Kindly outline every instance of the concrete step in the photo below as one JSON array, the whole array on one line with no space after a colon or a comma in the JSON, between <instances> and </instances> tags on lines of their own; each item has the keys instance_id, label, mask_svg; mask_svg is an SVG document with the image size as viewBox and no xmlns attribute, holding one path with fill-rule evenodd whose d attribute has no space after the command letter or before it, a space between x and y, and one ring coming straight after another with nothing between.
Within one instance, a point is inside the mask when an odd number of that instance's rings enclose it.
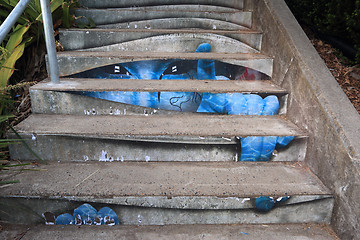
<instances>
[{"instance_id":1,"label":"concrete step","mask_svg":"<svg viewBox=\"0 0 360 240\"><path fill-rule=\"evenodd\" d=\"M240 157L240 138L251 136L295 136L287 148L276 150L271 158L275 161L296 161L304 159L307 139L305 133L300 130L293 124L280 117L274 116L250 116L193 114L189 113L183 117L176 115L132 115L104 116L55 115L35 114L16 126L16 131L25 139L33 150L45 160L68 161L163 161L238 161ZM10 146L10 152L14 159L36 159L21 145L21 144ZM16 136L9 134L9 138L16 138Z\"/></svg>"},{"instance_id":2,"label":"concrete step","mask_svg":"<svg viewBox=\"0 0 360 240\"><path fill-rule=\"evenodd\" d=\"M72 50L87 49L93 51L139 51L162 52L194 52L199 45L204 42L208 43L212 46L212 52L245 53L256 53L260 49L261 43L261 33L249 30L230 31L216 30L201 30L179 29L88 29L64 29L60 31L60 40L65 50Z\"/></svg>"},{"instance_id":3,"label":"concrete step","mask_svg":"<svg viewBox=\"0 0 360 240\"><path fill-rule=\"evenodd\" d=\"M57 114L98 115L120 115L126 113L127 115L140 114L173 114L182 113L179 111L170 111L159 109L138 106L112 101L80 95L79 92L100 92L104 91L109 92L113 92L114 96L121 92L146 92L150 93L159 92L180 92L209 93L213 94L222 93L232 93L257 94L264 98L270 95L275 95L279 100L279 110L278 114L285 114L287 101L288 96L286 90L276 86L268 80L250 81L242 81L232 80L228 81L222 80L156 80L122 79L102 79L80 78L62 78L60 84L52 84L46 80L30 88L33 113Z\"/></svg>"},{"instance_id":4,"label":"concrete step","mask_svg":"<svg viewBox=\"0 0 360 240\"><path fill-rule=\"evenodd\" d=\"M96 28L105 29L185 29L208 30L250 30L250 28L237 24L225 21L213 19L204 18L188 17L178 17L175 22L173 18L168 18L154 19L134 21L122 23L104 24L97 25Z\"/></svg>"},{"instance_id":5,"label":"concrete step","mask_svg":"<svg viewBox=\"0 0 360 240\"><path fill-rule=\"evenodd\" d=\"M121 8L93 9L77 8L75 13L77 17L84 16L78 19L78 23L88 23L88 19L92 19L96 25L120 23L153 19L172 18L202 18L219 20L241 25L250 28L252 24L252 12L244 11L226 7L222 7L206 5L164 5L160 6L141 7Z\"/></svg>"},{"instance_id":6,"label":"concrete step","mask_svg":"<svg viewBox=\"0 0 360 240\"><path fill-rule=\"evenodd\" d=\"M170 1L166 0L138 0L135 2L131 0L126 1L124 0L120 1L106 0L101 1L93 0L79 0L79 2L82 6L90 8L109 8L132 7L146 6L163 5L181 4L206 5L210 5L226 7L241 9L244 7L244 0L229 0L225 1L221 0L174 0Z\"/></svg>"},{"instance_id":7,"label":"concrete step","mask_svg":"<svg viewBox=\"0 0 360 240\"><path fill-rule=\"evenodd\" d=\"M333 204L333 199L328 189L305 167L297 163L290 164L282 163L158 163L59 163L51 161L46 165L36 167L32 170L43 169L42 171L25 171L15 176L10 174L7 180L17 179L21 182L3 188L1 192L0 216L3 221L14 223L24 223L31 224L44 222L40 214L47 212L53 212L56 216L65 212L72 213L75 208L85 202L89 203L97 209L103 206L109 206L115 211L121 224L130 225L204 224L275 223L329 223L331 216ZM266 213L255 210L253 199L260 196L291 196L289 200L285 201Z\"/></svg>"},{"instance_id":8,"label":"concrete step","mask_svg":"<svg viewBox=\"0 0 360 240\"><path fill-rule=\"evenodd\" d=\"M190 60L209 59L216 60L234 65L250 68L268 76L272 76L273 64L273 59L264 55L256 53L229 53L189 52L185 53L153 52L143 52L139 51L133 52L128 51L106 52L71 51L64 52L58 52L57 54L60 71L60 76L67 76L88 70L119 63L131 62L147 60L169 60L173 59L186 60Z\"/></svg>"},{"instance_id":9,"label":"concrete step","mask_svg":"<svg viewBox=\"0 0 360 240\"><path fill-rule=\"evenodd\" d=\"M23 240L30 239L75 239L80 237L84 239L130 239L145 240L154 239L165 240L169 239L180 240L188 239L189 240L206 239L210 240L229 239L239 239L243 238L255 240L261 240L266 239L270 240L287 239L327 240L341 240L336 235L329 225L321 224L288 224L250 225L241 224L237 225L184 225L154 226L118 226L114 227L102 226L56 226L2 225L3 230L0 234L0 238L5 239L14 239L21 235Z\"/></svg>"}]
</instances>

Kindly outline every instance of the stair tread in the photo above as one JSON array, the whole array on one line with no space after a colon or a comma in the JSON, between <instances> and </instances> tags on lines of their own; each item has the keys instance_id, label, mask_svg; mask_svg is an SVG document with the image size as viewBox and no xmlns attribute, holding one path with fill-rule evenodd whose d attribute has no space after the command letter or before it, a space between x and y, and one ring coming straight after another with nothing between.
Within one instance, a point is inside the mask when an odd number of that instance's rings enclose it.
<instances>
[{"instance_id":1,"label":"stair tread","mask_svg":"<svg viewBox=\"0 0 360 240\"><path fill-rule=\"evenodd\" d=\"M136 32L139 33L160 33L164 34L177 33L201 33L224 34L261 34L262 32L255 30L250 29L232 30L223 30L201 29L129 29L107 28L85 29L77 28L72 28L68 29L61 29L58 31L63 32L95 32L104 33L102 32L109 33L113 32L128 33Z\"/></svg>"},{"instance_id":2,"label":"stair tread","mask_svg":"<svg viewBox=\"0 0 360 240\"><path fill-rule=\"evenodd\" d=\"M271 57L258 53L222 53L206 52L208 53L200 52L157 52L135 51L66 51L57 53L60 71L60 76L66 76L92 69L113 64L118 64L124 62L160 59L163 60L173 59L190 60L208 59L213 60L219 60L223 62L237 65L250 68L258 71L269 76L272 76L273 64L273 60Z\"/></svg>"},{"instance_id":3,"label":"stair tread","mask_svg":"<svg viewBox=\"0 0 360 240\"><path fill-rule=\"evenodd\" d=\"M235 1L211 0L173 0L169 2L168 0L140 0L142 1L136 0L136 6L162 5L183 4L202 4L220 6L236 8L240 9L243 8L244 2L243 0L239 1ZM83 6L90 8L100 8L123 7L134 7L134 1L122 1L104 0L100 2L99 1L79 0L79 3Z\"/></svg>"},{"instance_id":4,"label":"stair tread","mask_svg":"<svg viewBox=\"0 0 360 240\"><path fill-rule=\"evenodd\" d=\"M41 165L32 169L47 169L43 171L25 171L15 176L10 176L7 180L17 180L21 182L2 189L2 196L39 197L59 198L70 197L74 200L91 201L98 199L122 197L139 197L154 196L175 197L179 196L204 197L239 197L276 196L323 195L330 196L330 192L308 168L298 163L287 163L217 162L205 163L197 162L193 163L179 162L170 163L166 162L148 163L133 162L109 163L96 162L78 163L74 162L66 163L50 162L46 165Z\"/></svg>"},{"instance_id":5,"label":"stair tread","mask_svg":"<svg viewBox=\"0 0 360 240\"><path fill-rule=\"evenodd\" d=\"M91 116L59 115L33 114L27 119L16 126L16 130L20 133L34 133L44 135L92 136L93 137L99 137L104 136L117 139L124 137L130 140L132 136L147 137L161 136L168 137L194 137L198 140L202 137L213 137L223 139L244 136L306 136L306 134L292 123L284 118L279 116L252 116L230 115L221 115L199 114L187 114L184 118L177 115L126 115L112 116L96 115Z\"/></svg>"},{"instance_id":6,"label":"stair tread","mask_svg":"<svg viewBox=\"0 0 360 240\"><path fill-rule=\"evenodd\" d=\"M102 238L111 239L175 239L198 239L202 238L211 239L238 239L243 237L247 239L261 239L276 240L280 239L337 240L339 239L329 225L323 224L269 224L265 225L255 224L207 225L178 225L156 226L115 226L111 227L105 226L50 226L40 225L36 226L20 225L9 225L5 224L0 235L1 239L14 239L20 235L22 236L22 239L77 239L80 235L82 239L98 239Z\"/></svg>"},{"instance_id":7,"label":"stair tread","mask_svg":"<svg viewBox=\"0 0 360 240\"><path fill-rule=\"evenodd\" d=\"M33 90L58 91L128 91L151 92L165 91L184 92L194 92L229 93L235 92L250 93L260 93L287 94L286 90L277 86L269 80L255 80L251 81L231 80L193 80L189 79L185 80L157 80L135 79L102 79L80 78L62 78L60 84L52 84L49 79L46 80L30 88Z\"/></svg>"},{"instance_id":8,"label":"stair tread","mask_svg":"<svg viewBox=\"0 0 360 240\"><path fill-rule=\"evenodd\" d=\"M131 60L140 59L187 59L192 60L205 59L224 60L228 59L241 60L273 59L271 57L258 53L230 53L198 52L154 52L132 51L126 51L112 52L106 51L100 52L88 51L65 51L63 52L59 52L56 54L60 57L84 57L88 58L99 57L125 59L133 59Z\"/></svg>"},{"instance_id":9,"label":"stair tread","mask_svg":"<svg viewBox=\"0 0 360 240\"><path fill-rule=\"evenodd\" d=\"M210 5L200 4L178 4L174 4L168 5L145 6L133 7L127 7L101 8L78 8L77 11L102 12L104 11L109 12L131 12L135 13L136 12L140 12L145 14L153 12L166 12L177 13L181 12L188 13L204 13L208 14L215 13L226 13L230 14L242 12L248 12L250 11L245 11L241 9L237 9L228 7L223 7Z\"/></svg>"}]
</instances>

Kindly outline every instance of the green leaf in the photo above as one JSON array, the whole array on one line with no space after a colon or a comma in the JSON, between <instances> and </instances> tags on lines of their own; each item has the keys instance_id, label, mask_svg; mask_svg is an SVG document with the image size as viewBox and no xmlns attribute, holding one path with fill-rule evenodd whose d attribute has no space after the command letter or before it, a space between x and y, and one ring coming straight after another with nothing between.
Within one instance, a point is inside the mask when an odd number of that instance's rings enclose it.
<instances>
[{"instance_id":1,"label":"green leaf","mask_svg":"<svg viewBox=\"0 0 360 240\"><path fill-rule=\"evenodd\" d=\"M13 132L16 136L17 138L21 139L21 140L25 147L29 151L39 160L43 163L47 164L46 163L46 161L44 160L35 153L28 145L24 139L22 139L22 138L17 132L11 125L7 124L7 125Z\"/></svg>"},{"instance_id":2,"label":"green leaf","mask_svg":"<svg viewBox=\"0 0 360 240\"><path fill-rule=\"evenodd\" d=\"M63 1L64 0L54 0L52 1L51 2L51 13L52 13L62 5ZM42 14L41 14L35 19L38 21L42 21Z\"/></svg>"},{"instance_id":3,"label":"green leaf","mask_svg":"<svg viewBox=\"0 0 360 240\"><path fill-rule=\"evenodd\" d=\"M31 25L24 25L26 26L18 25L17 25L15 29L11 34L6 46L6 50L11 53L18 45L22 42L24 34L26 33L30 26Z\"/></svg>"},{"instance_id":4,"label":"green leaf","mask_svg":"<svg viewBox=\"0 0 360 240\"><path fill-rule=\"evenodd\" d=\"M7 184L20 183L20 181L18 180L15 180L11 181L0 181L0 184L3 185Z\"/></svg>"},{"instance_id":5,"label":"green leaf","mask_svg":"<svg viewBox=\"0 0 360 240\"><path fill-rule=\"evenodd\" d=\"M2 88L6 87L9 78L10 78L14 71L14 69L13 69L16 62L23 54L25 46L25 43L22 43L14 49L14 51L10 54L9 58L4 61L3 66L1 66L0 71L0 88Z\"/></svg>"}]
</instances>

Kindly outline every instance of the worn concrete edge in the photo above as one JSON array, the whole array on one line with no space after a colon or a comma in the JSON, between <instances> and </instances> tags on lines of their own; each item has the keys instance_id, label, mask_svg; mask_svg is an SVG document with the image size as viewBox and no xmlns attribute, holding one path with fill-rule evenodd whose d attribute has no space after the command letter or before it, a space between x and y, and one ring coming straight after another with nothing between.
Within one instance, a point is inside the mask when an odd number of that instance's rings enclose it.
<instances>
[{"instance_id":1,"label":"worn concrete edge","mask_svg":"<svg viewBox=\"0 0 360 240\"><path fill-rule=\"evenodd\" d=\"M207 59L224 60L229 59L249 61L250 60L274 60L270 57L259 53L225 53L203 52L184 52L180 53L178 52L169 54L169 52L147 52L145 53L141 51L113 52L104 52L82 51L66 51L62 52L58 52L57 55L60 57L77 57L92 58L97 57L121 59L133 59L131 60L140 59L179 59L190 60Z\"/></svg>"},{"instance_id":2,"label":"worn concrete edge","mask_svg":"<svg viewBox=\"0 0 360 240\"><path fill-rule=\"evenodd\" d=\"M355 109L330 72L322 59L321 59L298 23L283 0L259 0L263 2L269 12L271 13L273 22L278 26L279 30L286 40L292 50L292 54L297 60L300 71L308 85L309 92L315 97L318 106L330 125L331 131L338 134L338 142L344 152L348 158L348 168L352 168L353 173L352 178L347 183L355 189L360 185L354 181L360 173L360 143L359 139L360 133L360 116ZM340 176L334 176L327 184L335 193L335 207L331 223L335 230L345 239L358 239L360 235L359 224L359 216L356 208L353 203L356 201L356 197L352 200L345 196L337 190L337 182L344 181ZM319 176L322 180L326 178L323 174ZM335 167L335 164L328 167ZM342 215L338 212L343 212Z\"/></svg>"},{"instance_id":3,"label":"worn concrete edge","mask_svg":"<svg viewBox=\"0 0 360 240\"><path fill-rule=\"evenodd\" d=\"M139 207L177 209L202 210L225 210L248 209L254 209L254 199L258 196L250 196L246 197L242 196L238 197L234 196L225 197L219 196L173 196L169 198L168 196L128 196L96 197L91 195L87 196L70 196L65 195L61 196L57 196L23 195L5 195L0 197L0 201L5 198L14 199L54 200L58 200L80 202L108 204L117 205ZM324 200L333 198L333 196L328 194L323 193L316 195L311 194L309 195L292 195L290 199L285 202L280 204L279 206L291 205ZM275 199L279 196L274 195Z\"/></svg>"},{"instance_id":4,"label":"worn concrete edge","mask_svg":"<svg viewBox=\"0 0 360 240\"><path fill-rule=\"evenodd\" d=\"M196 1L192 0L188 1L149 1L140 0L136 1L137 6L142 7L147 6L162 5L167 4L165 5L184 4L194 4L211 5L223 7L227 7L231 8L240 9L240 10L244 8L244 1L247 1L245 0L236 0L218 1L214 0L208 1ZM100 2L102 3L96 3L96 1L83 0L79 0L80 6L87 8L97 8L104 7L102 8L127 7L132 7L134 6L134 2L130 1L131 2L123 1L113 1L105 0Z\"/></svg>"},{"instance_id":5,"label":"worn concrete edge","mask_svg":"<svg viewBox=\"0 0 360 240\"><path fill-rule=\"evenodd\" d=\"M125 29L111 28L113 29L108 28L104 29L100 28L90 29L75 28L71 28L69 29L59 29L60 34L61 33L70 32L85 32L112 33L116 32L125 33L139 32L141 33L145 32L162 33L166 34L169 33L202 33L223 34L262 34L262 32L260 31L255 30L251 29L237 30L221 30L199 29Z\"/></svg>"},{"instance_id":6,"label":"worn concrete edge","mask_svg":"<svg viewBox=\"0 0 360 240\"><path fill-rule=\"evenodd\" d=\"M292 14L283 0L264 0L276 21L283 30L283 34L289 39L289 44L293 46L294 53L305 67L302 70L308 78L309 83L323 110L327 115L332 124L332 126L339 134L345 148L354 161L356 167L360 167L360 143L359 139L360 133L360 116L351 103L328 69L323 60L319 56L300 26Z\"/></svg>"},{"instance_id":7,"label":"worn concrete edge","mask_svg":"<svg viewBox=\"0 0 360 240\"><path fill-rule=\"evenodd\" d=\"M206 237L206 239L219 239L220 235L222 239L238 239L243 237L247 239L264 239L264 237L269 240L287 237L293 237L299 239L302 237L308 239L316 239L313 237L321 237L321 240L340 240L328 224L320 223L300 223L278 224L271 223L267 224L256 223L254 224L202 224L167 225L157 226L152 225L144 226L136 226L122 225L110 227L108 226L81 226L70 225L66 226L46 225L28 225L2 223L3 231L0 236L6 236L19 237L27 239L31 235L40 236L38 235L47 236L47 239L57 237L56 239L67 237L83 236L87 235L91 238L97 237L123 237L124 240L126 237L140 239L150 239L151 236L157 239L169 239L170 235L172 239L198 239Z\"/></svg>"},{"instance_id":8,"label":"worn concrete edge","mask_svg":"<svg viewBox=\"0 0 360 240\"><path fill-rule=\"evenodd\" d=\"M217 80L194 80L190 79L180 80L164 80L132 79L105 79L83 78L61 78L59 84L52 83L49 78L48 78L29 88L32 90L55 91L105 91L123 91L152 92L156 91L169 92L180 92L178 91L187 92L218 93L242 93L246 94L251 93L264 93L284 95L287 95L287 90L278 86L267 80ZM173 87L168 87L169 82ZM93 83L97 85L95 89Z\"/></svg>"}]
</instances>

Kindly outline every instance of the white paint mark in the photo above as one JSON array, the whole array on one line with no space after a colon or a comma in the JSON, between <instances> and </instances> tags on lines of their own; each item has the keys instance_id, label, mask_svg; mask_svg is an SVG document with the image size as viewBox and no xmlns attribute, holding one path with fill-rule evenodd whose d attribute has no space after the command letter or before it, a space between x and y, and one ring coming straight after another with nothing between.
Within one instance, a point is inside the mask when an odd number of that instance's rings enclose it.
<instances>
[{"instance_id":1,"label":"white paint mark","mask_svg":"<svg viewBox=\"0 0 360 240\"><path fill-rule=\"evenodd\" d=\"M216 30L217 26L216 28L216 25L213 25L213 29Z\"/></svg>"},{"instance_id":2,"label":"white paint mark","mask_svg":"<svg viewBox=\"0 0 360 240\"><path fill-rule=\"evenodd\" d=\"M123 113L124 111L124 115L126 115L126 109L124 109Z\"/></svg>"},{"instance_id":3,"label":"white paint mark","mask_svg":"<svg viewBox=\"0 0 360 240\"><path fill-rule=\"evenodd\" d=\"M89 34L89 31L86 31L86 34Z\"/></svg>"},{"instance_id":4,"label":"white paint mark","mask_svg":"<svg viewBox=\"0 0 360 240\"><path fill-rule=\"evenodd\" d=\"M202 140L206 138L204 137L199 136L199 139L203 139Z\"/></svg>"},{"instance_id":5,"label":"white paint mark","mask_svg":"<svg viewBox=\"0 0 360 240\"><path fill-rule=\"evenodd\" d=\"M177 66L173 66L172 68L172 72L177 72Z\"/></svg>"},{"instance_id":6,"label":"white paint mark","mask_svg":"<svg viewBox=\"0 0 360 240\"><path fill-rule=\"evenodd\" d=\"M146 162L149 162L151 160L150 156L146 156L145 159Z\"/></svg>"},{"instance_id":7,"label":"white paint mark","mask_svg":"<svg viewBox=\"0 0 360 240\"><path fill-rule=\"evenodd\" d=\"M277 150L274 150L272 154L272 155L276 157L277 155L278 157L278 153Z\"/></svg>"},{"instance_id":8,"label":"white paint mark","mask_svg":"<svg viewBox=\"0 0 360 240\"><path fill-rule=\"evenodd\" d=\"M125 157L121 156L121 162L124 162L124 158Z\"/></svg>"},{"instance_id":9,"label":"white paint mark","mask_svg":"<svg viewBox=\"0 0 360 240\"><path fill-rule=\"evenodd\" d=\"M246 202L246 201L250 201L252 199L248 198L244 198L241 202L242 204Z\"/></svg>"},{"instance_id":10,"label":"white paint mark","mask_svg":"<svg viewBox=\"0 0 360 240\"><path fill-rule=\"evenodd\" d=\"M142 217L139 213L138 218L138 220L137 221L139 226L142 222Z\"/></svg>"},{"instance_id":11,"label":"white paint mark","mask_svg":"<svg viewBox=\"0 0 360 240\"><path fill-rule=\"evenodd\" d=\"M134 27L136 30L138 26L137 25L136 23L134 26Z\"/></svg>"},{"instance_id":12,"label":"white paint mark","mask_svg":"<svg viewBox=\"0 0 360 240\"><path fill-rule=\"evenodd\" d=\"M89 159L89 157L85 155L83 157L84 161L88 161Z\"/></svg>"},{"instance_id":13,"label":"white paint mark","mask_svg":"<svg viewBox=\"0 0 360 240\"><path fill-rule=\"evenodd\" d=\"M101 156L99 157L99 161L101 161L105 162L110 160L108 153L106 151L102 150Z\"/></svg>"},{"instance_id":14,"label":"white paint mark","mask_svg":"<svg viewBox=\"0 0 360 240\"><path fill-rule=\"evenodd\" d=\"M231 138L227 138L223 137L221 138L227 141L230 141L231 143L232 139Z\"/></svg>"},{"instance_id":15,"label":"white paint mark","mask_svg":"<svg viewBox=\"0 0 360 240\"><path fill-rule=\"evenodd\" d=\"M120 73L120 66L117 66L117 64L114 68L114 73Z\"/></svg>"},{"instance_id":16,"label":"white paint mark","mask_svg":"<svg viewBox=\"0 0 360 240\"><path fill-rule=\"evenodd\" d=\"M32 140L35 141L37 140L37 138L35 134L32 134Z\"/></svg>"},{"instance_id":17,"label":"white paint mark","mask_svg":"<svg viewBox=\"0 0 360 240\"><path fill-rule=\"evenodd\" d=\"M114 111L114 115L121 115L121 111L119 109L115 109Z\"/></svg>"}]
</instances>

